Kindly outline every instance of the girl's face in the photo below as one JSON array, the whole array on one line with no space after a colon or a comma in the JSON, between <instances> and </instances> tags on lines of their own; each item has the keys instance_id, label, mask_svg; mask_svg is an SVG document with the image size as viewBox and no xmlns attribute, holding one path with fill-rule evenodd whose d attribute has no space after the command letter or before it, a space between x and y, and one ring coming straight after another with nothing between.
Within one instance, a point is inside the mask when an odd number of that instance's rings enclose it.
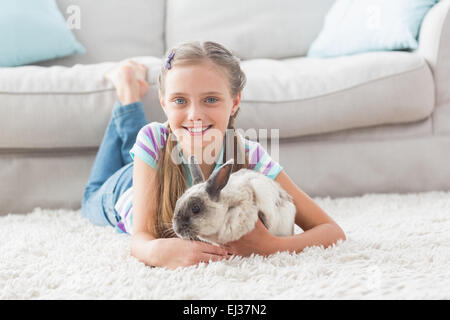
<instances>
[{"instance_id":1,"label":"girl's face","mask_svg":"<svg viewBox=\"0 0 450 320\"><path fill-rule=\"evenodd\" d=\"M231 97L228 77L224 69L208 61L197 65L175 66L166 73L165 96L159 96L161 104L173 132L179 141L185 155L195 154L199 161L208 161L207 158L216 157L218 152L220 152L230 116L237 111L241 97L241 92L235 97ZM208 159L213 163L214 159Z\"/></svg>"}]
</instances>

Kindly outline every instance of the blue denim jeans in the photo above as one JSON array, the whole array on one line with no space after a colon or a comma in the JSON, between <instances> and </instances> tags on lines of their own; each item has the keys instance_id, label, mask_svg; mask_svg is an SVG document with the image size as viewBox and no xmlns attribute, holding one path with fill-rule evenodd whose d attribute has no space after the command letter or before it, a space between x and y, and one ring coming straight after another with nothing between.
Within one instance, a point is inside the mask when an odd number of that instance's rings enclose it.
<instances>
[{"instance_id":1,"label":"blue denim jeans","mask_svg":"<svg viewBox=\"0 0 450 320\"><path fill-rule=\"evenodd\" d=\"M97 154L85 189L81 207L82 216L99 226L111 226L115 227L120 218L114 208L115 204L120 196L132 185L133 167L133 161L129 153L135 142L138 133L141 128L147 124L142 103L137 102L123 106L120 102L116 102L113 108L111 117Z\"/></svg>"}]
</instances>

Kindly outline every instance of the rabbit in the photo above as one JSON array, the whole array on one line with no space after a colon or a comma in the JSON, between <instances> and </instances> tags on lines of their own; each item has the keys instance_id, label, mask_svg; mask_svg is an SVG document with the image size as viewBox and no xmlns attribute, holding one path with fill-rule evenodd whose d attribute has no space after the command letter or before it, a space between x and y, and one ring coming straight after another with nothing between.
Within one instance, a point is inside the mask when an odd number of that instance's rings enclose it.
<instances>
[{"instance_id":1,"label":"rabbit","mask_svg":"<svg viewBox=\"0 0 450 320\"><path fill-rule=\"evenodd\" d=\"M289 236L294 234L294 224L296 209L291 196L276 182L261 173L248 169L241 169L231 175L234 159L227 161L205 181L201 170L194 156L190 156L189 167L194 184L177 200L172 221L175 234L180 238L194 240L198 239L212 244L221 245L237 240L255 228L258 217L272 235L279 236Z\"/></svg>"}]
</instances>

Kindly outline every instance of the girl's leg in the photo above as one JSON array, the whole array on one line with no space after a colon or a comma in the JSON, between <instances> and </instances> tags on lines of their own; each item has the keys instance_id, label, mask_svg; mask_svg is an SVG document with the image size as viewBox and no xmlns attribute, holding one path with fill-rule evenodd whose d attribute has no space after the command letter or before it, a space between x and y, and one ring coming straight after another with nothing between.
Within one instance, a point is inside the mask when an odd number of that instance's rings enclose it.
<instances>
[{"instance_id":1,"label":"girl's leg","mask_svg":"<svg viewBox=\"0 0 450 320\"><path fill-rule=\"evenodd\" d=\"M146 67L131 61L125 61L104 76L114 84L120 101L116 103L112 111L112 115L96 157L85 191L82 202L82 215L98 225L115 225L117 221L117 215L113 207L119 195L132 185L132 160L129 152L135 142L139 130L147 123L143 109L141 99L149 87L146 81Z\"/></svg>"},{"instance_id":2,"label":"girl's leg","mask_svg":"<svg viewBox=\"0 0 450 320\"><path fill-rule=\"evenodd\" d=\"M134 144L138 133L141 128L147 124L143 108L142 103L139 101L124 106L119 102L116 103L113 109L111 118L96 157L85 191L82 202L82 215L95 224L104 226L108 224L114 226L117 222L117 216L113 208L115 203L120 195L130 187L132 183L132 160L129 152Z\"/></svg>"}]
</instances>

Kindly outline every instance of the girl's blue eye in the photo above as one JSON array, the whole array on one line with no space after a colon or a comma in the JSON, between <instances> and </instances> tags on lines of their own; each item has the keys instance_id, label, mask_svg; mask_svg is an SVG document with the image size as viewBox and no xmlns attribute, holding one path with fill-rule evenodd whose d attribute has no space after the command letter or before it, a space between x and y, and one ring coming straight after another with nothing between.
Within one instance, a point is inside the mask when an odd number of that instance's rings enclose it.
<instances>
[{"instance_id":1,"label":"girl's blue eye","mask_svg":"<svg viewBox=\"0 0 450 320\"><path fill-rule=\"evenodd\" d=\"M185 103L185 99L183 98L175 98L173 101L177 104L183 104ZM214 97L210 97L206 98L206 100L208 103L214 103L218 101L218 99Z\"/></svg>"},{"instance_id":2,"label":"girl's blue eye","mask_svg":"<svg viewBox=\"0 0 450 320\"><path fill-rule=\"evenodd\" d=\"M219 100L213 97L208 97L207 100L208 102L213 103Z\"/></svg>"}]
</instances>

